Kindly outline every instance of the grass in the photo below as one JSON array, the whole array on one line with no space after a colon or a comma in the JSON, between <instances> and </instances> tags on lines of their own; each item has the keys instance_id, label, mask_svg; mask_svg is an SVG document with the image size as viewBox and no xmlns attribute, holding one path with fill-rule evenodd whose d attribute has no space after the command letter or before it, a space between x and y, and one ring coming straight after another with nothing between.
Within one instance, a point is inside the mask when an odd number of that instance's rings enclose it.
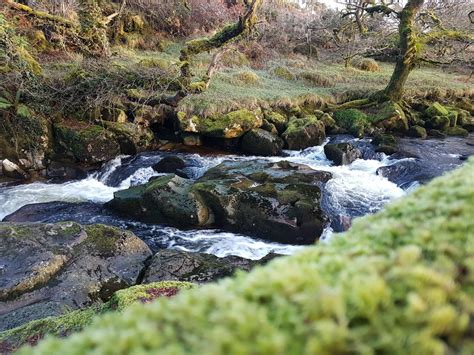
<instances>
[{"instance_id":1,"label":"grass","mask_svg":"<svg viewBox=\"0 0 474 355\"><path fill-rule=\"evenodd\" d=\"M206 117L243 108L252 109L271 106L295 106L306 100L335 102L347 100L365 95L385 87L389 80L393 69L393 64L380 63L380 72L367 72L351 68L346 68L341 64L331 64L305 60L297 57L293 59L281 59L268 62L263 69L251 69L244 60L240 66L233 62L227 66L223 65L212 79L208 90L203 93L189 96L180 102L178 111L183 111L190 115ZM167 78L175 78L179 76L178 59L182 43L171 43L165 47L163 51L140 51L118 47L113 50L114 55L110 60L111 67L122 68L125 73L127 69L136 72L157 70L153 67L166 68ZM429 91L442 92L447 90L462 91L470 90L470 83L466 81L467 77L434 68L416 68L409 78L406 89L407 95L424 94ZM42 65L47 77L59 77L82 61L81 57L77 56L63 61ZM197 78L205 75L212 53L203 53L195 58L192 69ZM275 72L275 68L288 69L294 76L287 78ZM132 76L133 81L122 85L132 87L142 81ZM156 90L163 90L163 86L157 85ZM245 72L246 79L239 80Z\"/></svg>"}]
</instances>

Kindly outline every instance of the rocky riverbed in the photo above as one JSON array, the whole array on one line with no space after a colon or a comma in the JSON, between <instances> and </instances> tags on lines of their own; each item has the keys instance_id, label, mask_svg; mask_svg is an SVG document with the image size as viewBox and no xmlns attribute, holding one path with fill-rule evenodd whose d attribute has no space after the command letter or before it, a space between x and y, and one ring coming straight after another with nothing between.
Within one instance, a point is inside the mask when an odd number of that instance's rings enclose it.
<instances>
[{"instance_id":1,"label":"rocky riverbed","mask_svg":"<svg viewBox=\"0 0 474 355\"><path fill-rule=\"evenodd\" d=\"M474 136L465 138L429 139L400 139L396 154L388 155L380 152L370 139L357 139L350 136L333 136L321 145L298 151L285 151L282 156L262 157L226 154L207 154L164 152L147 152L132 156L119 156L81 179L59 183L41 182L0 186L0 216L4 221L0 226L1 241L0 246L0 318L3 331L35 319L59 315L73 309L80 309L108 301L117 290L141 283L175 280L201 283L215 280L266 262L279 254L290 254L318 240L327 241L333 233L347 230L354 218L378 211L387 203L405 195L418 186L462 164L466 157L474 154Z\"/></svg>"}]
</instances>

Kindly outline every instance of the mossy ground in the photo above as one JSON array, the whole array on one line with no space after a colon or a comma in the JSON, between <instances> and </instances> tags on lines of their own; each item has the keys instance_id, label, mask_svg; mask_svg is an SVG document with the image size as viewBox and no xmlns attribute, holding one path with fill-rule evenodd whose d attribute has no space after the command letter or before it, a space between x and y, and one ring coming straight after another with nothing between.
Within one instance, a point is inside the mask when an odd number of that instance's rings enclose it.
<instances>
[{"instance_id":1,"label":"mossy ground","mask_svg":"<svg viewBox=\"0 0 474 355\"><path fill-rule=\"evenodd\" d=\"M391 353L444 354L448 353L471 354L474 350L472 336L474 276L474 185L470 183L474 174L474 160L470 160L465 166L420 188L404 199L394 202L378 214L356 220L350 231L333 239L330 243L311 247L291 257L277 259L266 266L224 281L182 294L171 300L161 300L149 306L138 305L130 307L121 314L108 314L99 318L83 332L65 339L49 339L33 349L23 349L22 354L99 353L148 353L158 351L164 354L202 353L211 354L233 353L276 354Z\"/></svg>"}]
</instances>

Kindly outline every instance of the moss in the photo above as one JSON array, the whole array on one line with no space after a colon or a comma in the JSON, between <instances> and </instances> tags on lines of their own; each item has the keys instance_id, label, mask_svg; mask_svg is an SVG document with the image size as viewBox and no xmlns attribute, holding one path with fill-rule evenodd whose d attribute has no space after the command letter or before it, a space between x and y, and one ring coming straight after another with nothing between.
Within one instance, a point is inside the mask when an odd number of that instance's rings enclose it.
<instances>
[{"instance_id":1,"label":"moss","mask_svg":"<svg viewBox=\"0 0 474 355\"><path fill-rule=\"evenodd\" d=\"M112 311L122 311L134 303L148 303L160 297L170 297L176 295L179 291L193 288L195 285L187 282L169 281L165 281L135 286L115 292L111 299L106 303L102 305L97 305L86 309L73 311L60 316L46 318L32 321L19 327L9 330L0 333L0 349L8 348L10 352L24 344L34 345L46 336L57 335L55 336L66 337L73 333L77 332L90 325L97 315Z\"/></svg>"},{"instance_id":2,"label":"moss","mask_svg":"<svg viewBox=\"0 0 474 355\"><path fill-rule=\"evenodd\" d=\"M129 288L117 291L104 307L107 310L116 310L121 311L133 304L137 302L148 303L157 298L157 296L164 295L173 295L177 293L177 291L184 289L190 289L195 285L189 282L171 281L164 281L149 284L139 285Z\"/></svg>"},{"instance_id":3,"label":"moss","mask_svg":"<svg viewBox=\"0 0 474 355\"><path fill-rule=\"evenodd\" d=\"M370 120L368 116L360 110L354 109L347 109L334 112L333 118L338 126L346 130L350 133L358 137L362 136L368 128Z\"/></svg>"},{"instance_id":4,"label":"moss","mask_svg":"<svg viewBox=\"0 0 474 355\"><path fill-rule=\"evenodd\" d=\"M459 127L448 127L442 132L449 136L455 136L466 137L470 134L469 133L466 129Z\"/></svg>"},{"instance_id":5,"label":"moss","mask_svg":"<svg viewBox=\"0 0 474 355\"><path fill-rule=\"evenodd\" d=\"M178 117L183 131L199 133L205 136L225 138L234 138L242 136L246 132L261 126L263 122L260 112L255 112L244 109L228 112L227 114L203 118L195 116L189 118L183 113L178 113Z\"/></svg>"},{"instance_id":6,"label":"moss","mask_svg":"<svg viewBox=\"0 0 474 355\"><path fill-rule=\"evenodd\" d=\"M283 66L279 66L273 69L273 74L279 78L282 79L290 81L295 79L295 75L286 67Z\"/></svg>"},{"instance_id":7,"label":"moss","mask_svg":"<svg viewBox=\"0 0 474 355\"><path fill-rule=\"evenodd\" d=\"M449 113L448 109L444 107L444 106L437 102L435 102L426 109L425 112L428 116L432 117L439 116L447 116L450 114Z\"/></svg>"},{"instance_id":8,"label":"moss","mask_svg":"<svg viewBox=\"0 0 474 355\"><path fill-rule=\"evenodd\" d=\"M378 214L356 220L349 232L333 238L330 243L310 247L291 257L277 259L266 266L224 281L184 293L170 300L160 300L149 306L138 305L128 308L121 314L108 314L99 318L83 332L65 339L48 339L35 348L24 348L21 354L104 353L136 353L143 352L180 353L258 353L291 354L314 353L425 353L430 354L471 353L474 348L470 326L474 315L472 296L474 289L474 219L474 185L469 183L474 172L474 159L465 166L417 190L407 197L391 204Z\"/></svg>"}]
</instances>

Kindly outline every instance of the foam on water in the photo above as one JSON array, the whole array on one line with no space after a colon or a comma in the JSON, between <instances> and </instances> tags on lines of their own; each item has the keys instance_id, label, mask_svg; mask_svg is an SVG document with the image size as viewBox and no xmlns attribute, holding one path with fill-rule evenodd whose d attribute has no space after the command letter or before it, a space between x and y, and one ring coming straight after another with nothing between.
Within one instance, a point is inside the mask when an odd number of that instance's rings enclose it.
<instances>
[{"instance_id":1,"label":"foam on water","mask_svg":"<svg viewBox=\"0 0 474 355\"><path fill-rule=\"evenodd\" d=\"M380 160L357 160L348 166L334 166L326 159L323 145L300 151L285 151L286 156L268 158L230 155L210 156L201 156L197 154L175 154L186 160L187 164L185 171L192 178L199 178L209 169L226 160L239 160L266 159L274 162L284 160L307 165L314 169L332 172L333 177L324 187L325 204L330 214L353 217L378 211L386 203L405 194L403 190L376 173L377 168L394 163L385 157ZM150 167L168 153L152 152L132 157L120 156L105 164L101 170L82 180L59 184L35 183L0 189L0 219L27 204L56 201L104 203L112 199L115 191L145 183L153 176L159 175ZM269 253L290 254L301 248L301 246L284 245L251 238L247 236L215 230L197 230L185 231L174 228L157 225L148 225L137 222L122 222L117 218L115 225L133 229L137 227L143 238L162 247L174 248L189 251L210 253L221 257L235 255L250 259L260 259ZM321 239L329 243L334 229L327 227Z\"/></svg>"}]
</instances>

